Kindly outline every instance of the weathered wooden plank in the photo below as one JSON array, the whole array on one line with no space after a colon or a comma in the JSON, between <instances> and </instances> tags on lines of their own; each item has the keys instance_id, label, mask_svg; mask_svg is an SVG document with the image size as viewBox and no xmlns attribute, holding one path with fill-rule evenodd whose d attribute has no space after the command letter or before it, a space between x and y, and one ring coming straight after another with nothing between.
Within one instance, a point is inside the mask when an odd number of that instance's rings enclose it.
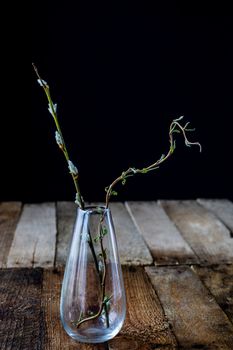
<instances>
[{"instance_id":1,"label":"weathered wooden plank","mask_svg":"<svg viewBox=\"0 0 233 350\"><path fill-rule=\"evenodd\" d=\"M8 255L13 239L17 223L18 222L21 210L21 203L19 202L4 202L0 203L0 268L6 267L6 263Z\"/></svg>"},{"instance_id":2,"label":"weathered wooden plank","mask_svg":"<svg viewBox=\"0 0 233 350\"><path fill-rule=\"evenodd\" d=\"M46 337L46 341L43 350L61 350L65 349L74 350L107 350L108 348L107 343L101 344L83 344L75 341L67 335L65 331L62 327L59 310L60 301L60 297L61 287L63 275L63 271L59 269L52 270L48 269L44 271L43 285L42 298L42 303L43 313L45 316Z\"/></svg>"},{"instance_id":3,"label":"weathered wooden plank","mask_svg":"<svg viewBox=\"0 0 233 350\"><path fill-rule=\"evenodd\" d=\"M181 263L184 264L197 263L198 259L188 244L184 239L173 223L169 219L163 208L154 202L127 202L126 206L135 224L142 234L155 260L155 263L159 265L177 264Z\"/></svg>"},{"instance_id":4,"label":"weathered wooden plank","mask_svg":"<svg viewBox=\"0 0 233 350\"><path fill-rule=\"evenodd\" d=\"M119 335L121 336L116 336L116 337L109 341L109 350L124 350L128 349L133 350L149 350L153 349L149 344L141 342L138 342L138 341L131 338L129 338Z\"/></svg>"},{"instance_id":5,"label":"weathered wooden plank","mask_svg":"<svg viewBox=\"0 0 233 350\"><path fill-rule=\"evenodd\" d=\"M116 233L121 264L126 265L147 265L152 263L153 261L152 257L141 235L130 217L130 216L125 207L122 203L112 203L110 206L111 210Z\"/></svg>"},{"instance_id":6,"label":"weathered wooden plank","mask_svg":"<svg viewBox=\"0 0 233 350\"><path fill-rule=\"evenodd\" d=\"M42 279L43 273L42 269L2 269L0 272L0 326L0 350L16 350L21 349L40 350L44 349L45 328L44 326L43 315L41 311L41 299Z\"/></svg>"},{"instance_id":7,"label":"weathered wooden plank","mask_svg":"<svg viewBox=\"0 0 233 350\"><path fill-rule=\"evenodd\" d=\"M206 267L194 266L192 267L198 275L204 284L210 291L214 296L217 302L221 307L227 315L233 324L233 265L219 265L217 266Z\"/></svg>"},{"instance_id":8,"label":"weathered wooden plank","mask_svg":"<svg viewBox=\"0 0 233 350\"><path fill-rule=\"evenodd\" d=\"M198 199L197 201L203 206L207 209L211 211L229 228L231 232L233 238L233 203L230 201L226 199L216 199L218 200L210 199Z\"/></svg>"},{"instance_id":9,"label":"weathered wooden plank","mask_svg":"<svg viewBox=\"0 0 233 350\"><path fill-rule=\"evenodd\" d=\"M138 231L131 219L125 207L122 203L110 203L111 210L115 228L118 244L119 253L121 264L126 265L147 265L153 262L151 255L141 235ZM64 202L62 203L58 203L58 236L57 253L56 264L61 266L65 264L68 251L68 246L69 238L72 232L76 214L73 203ZM90 205L101 205L101 203L90 203Z\"/></svg>"},{"instance_id":10,"label":"weathered wooden plank","mask_svg":"<svg viewBox=\"0 0 233 350\"><path fill-rule=\"evenodd\" d=\"M232 349L233 337L233 326L227 317L216 302L211 294L207 290L201 282L196 274L188 267L183 266L175 267L147 267L145 268L157 292L164 309L165 313L169 320L175 333L177 339L181 348L194 349L200 348L207 349Z\"/></svg>"},{"instance_id":11,"label":"weathered wooden plank","mask_svg":"<svg viewBox=\"0 0 233 350\"><path fill-rule=\"evenodd\" d=\"M73 202L58 202L57 205L57 226L58 232L57 236L56 257L56 266L64 266L66 262L66 259L68 254L69 242L71 238L76 217L77 209L77 205Z\"/></svg>"},{"instance_id":12,"label":"weathered wooden plank","mask_svg":"<svg viewBox=\"0 0 233 350\"><path fill-rule=\"evenodd\" d=\"M56 216L54 203L44 203L42 204L28 204L24 206L21 217L18 223L8 257L7 262L7 267L34 267L38 266L45 267L49 267L53 266L54 262L56 242Z\"/></svg>"},{"instance_id":13,"label":"weathered wooden plank","mask_svg":"<svg viewBox=\"0 0 233 350\"><path fill-rule=\"evenodd\" d=\"M155 345L175 345L176 341L174 336L171 331L168 323L165 317L157 296L152 286L149 281L143 268L131 266L131 267L124 266L123 271L124 283L126 291L127 307L126 319L123 327L120 333L120 335L134 340L139 342L143 342Z\"/></svg>"},{"instance_id":14,"label":"weathered wooden plank","mask_svg":"<svg viewBox=\"0 0 233 350\"><path fill-rule=\"evenodd\" d=\"M195 201L161 201L162 206L181 232L183 236L192 248L202 264L210 264L233 263L233 241L227 228L211 213Z\"/></svg>"},{"instance_id":15,"label":"weathered wooden plank","mask_svg":"<svg viewBox=\"0 0 233 350\"><path fill-rule=\"evenodd\" d=\"M116 234L118 244L118 248L120 259L121 265L148 265L153 263L153 259L148 248L147 247L143 238L136 227L123 203L118 202L110 203L110 207L111 211ZM93 205L103 205L103 203L90 203Z\"/></svg>"},{"instance_id":16,"label":"weathered wooden plank","mask_svg":"<svg viewBox=\"0 0 233 350\"><path fill-rule=\"evenodd\" d=\"M109 341L109 350L153 350L157 349L166 350L174 350L178 348L174 345L165 345L155 344L147 342L144 342L138 339L136 340L133 338L131 338L124 336L119 335Z\"/></svg>"}]
</instances>

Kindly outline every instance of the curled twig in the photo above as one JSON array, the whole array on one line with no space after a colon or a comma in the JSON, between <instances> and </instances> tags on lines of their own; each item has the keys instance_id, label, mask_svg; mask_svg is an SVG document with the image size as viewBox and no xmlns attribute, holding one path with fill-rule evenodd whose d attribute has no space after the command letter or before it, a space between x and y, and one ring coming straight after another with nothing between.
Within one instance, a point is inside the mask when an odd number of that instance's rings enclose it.
<instances>
[{"instance_id":1,"label":"curled twig","mask_svg":"<svg viewBox=\"0 0 233 350\"><path fill-rule=\"evenodd\" d=\"M190 142L187 137L187 132L194 131L194 129L188 129L189 121L183 126L178 122L183 119L183 116L177 119L174 119L170 125L169 132L169 138L170 146L168 151L166 155L162 154L162 155L157 161L150 165L144 168L138 169L131 167L125 171L111 183L111 185L106 188L106 203L105 205L108 209L110 199L112 195L118 194L113 189L118 182L122 182L123 186L126 182L127 178L136 174L144 174L154 170L158 169L160 165L172 155L176 147L176 144L174 138L174 133L182 133L185 141L185 145L189 147L193 145L199 146L201 152L201 144L198 142Z\"/></svg>"}]
</instances>

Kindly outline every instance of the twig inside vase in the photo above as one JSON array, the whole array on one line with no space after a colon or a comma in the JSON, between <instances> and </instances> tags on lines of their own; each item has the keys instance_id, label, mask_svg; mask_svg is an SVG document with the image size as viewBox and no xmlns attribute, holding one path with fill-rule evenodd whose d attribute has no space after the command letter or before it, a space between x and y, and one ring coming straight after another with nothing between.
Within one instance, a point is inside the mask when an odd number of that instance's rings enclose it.
<instances>
[{"instance_id":1,"label":"twig inside vase","mask_svg":"<svg viewBox=\"0 0 233 350\"><path fill-rule=\"evenodd\" d=\"M97 271L100 283L100 284L102 283L102 279L101 272L99 268L98 260L96 255L94 246L91 234L89 229L89 235L88 242L93 258L95 265L96 271ZM107 306L105 302L104 305L104 310L106 318L106 322L108 328L109 326L109 316ZM103 257L103 251L105 252L104 248L102 246L101 249L101 253ZM105 263L105 270L106 268L106 261ZM103 302L103 301L104 300L100 301Z\"/></svg>"},{"instance_id":2,"label":"twig inside vase","mask_svg":"<svg viewBox=\"0 0 233 350\"><path fill-rule=\"evenodd\" d=\"M100 307L97 313L91 316L80 319L77 323L73 322L73 323L77 328L81 327L79 326L84 323L95 319L99 317L104 309L105 312L108 317L106 315L106 319L107 327L109 327L109 317L107 308L107 304L111 298L107 298L105 294L106 280L106 274L107 270L106 263L106 254L105 250L103 246L103 239L106 233L105 229L104 231L102 226L104 219L104 213L102 213L100 218L98 230L99 234L98 235L98 241L100 242L102 261L103 259L103 270L100 283L101 283L101 302ZM98 266L98 270L100 273L99 267ZM93 243L92 241L92 245L93 247Z\"/></svg>"}]
</instances>

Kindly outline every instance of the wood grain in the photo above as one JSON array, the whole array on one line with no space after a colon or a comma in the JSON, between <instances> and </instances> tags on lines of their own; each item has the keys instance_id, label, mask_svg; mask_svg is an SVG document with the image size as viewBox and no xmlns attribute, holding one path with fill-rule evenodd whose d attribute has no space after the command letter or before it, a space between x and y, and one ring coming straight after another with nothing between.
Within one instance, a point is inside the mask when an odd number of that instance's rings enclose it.
<instances>
[{"instance_id":1,"label":"wood grain","mask_svg":"<svg viewBox=\"0 0 233 350\"><path fill-rule=\"evenodd\" d=\"M155 345L170 345L174 346L176 342L175 338L170 329L157 296L154 291L143 268L141 267L131 267L123 266L123 272L124 282L126 291L127 307L127 313L125 322L120 334L121 335L132 339L139 342L141 341Z\"/></svg>"},{"instance_id":2,"label":"wood grain","mask_svg":"<svg viewBox=\"0 0 233 350\"><path fill-rule=\"evenodd\" d=\"M0 268L6 267L6 264L9 251L13 240L16 227L17 223L18 222L21 210L21 203L19 202L2 202L4 203L0 203Z\"/></svg>"},{"instance_id":3,"label":"wood grain","mask_svg":"<svg viewBox=\"0 0 233 350\"><path fill-rule=\"evenodd\" d=\"M0 350L17 350L21 349L40 350L44 350L45 327L43 317L41 310L41 294L43 273L42 269L39 268L35 269L1 269L0 272L0 328Z\"/></svg>"},{"instance_id":4,"label":"wood grain","mask_svg":"<svg viewBox=\"0 0 233 350\"><path fill-rule=\"evenodd\" d=\"M119 334L108 343L94 345L77 343L65 333L60 321L59 306L63 269L76 215L76 206L71 202L58 202L57 207L57 246L56 250L56 212L54 203L34 204L22 206L19 202L0 203L0 267L21 266L35 267L41 265L47 269L36 268L0 269L0 350L64 350L136 350L211 349L232 349L233 336L233 240L230 233L232 218L232 203L226 200L200 200L196 201L171 201L126 203L126 207L121 203L112 203L111 208L117 236L120 256L123 263L123 274L126 291L127 305L127 314L125 323ZM153 261L151 253L157 265L144 268L136 265L149 265ZM58 268L52 269L55 257ZM190 267L177 264L194 264Z\"/></svg>"},{"instance_id":5,"label":"wood grain","mask_svg":"<svg viewBox=\"0 0 233 350\"><path fill-rule=\"evenodd\" d=\"M233 324L233 265L217 265L219 266L203 267L197 266L193 266L194 271L196 272L204 284L215 298L217 302L223 310L227 315Z\"/></svg>"},{"instance_id":6,"label":"wood grain","mask_svg":"<svg viewBox=\"0 0 233 350\"><path fill-rule=\"evenodd\" d=\"M144 342L138 339L136 341L136 339L120 335L116 336L116 337L109 341L109 350L153 350L157 349L166 350L173 350L177 349L176 345L169 345L155 344L147 342Z\"/></svg>"},{"instance_id":7,"label":"wood grain","mask_svg":"<svg viewBox=\"0 0 233 350\"><path fill-rule=\"evenodd\" d=\"M141 235L138 231L131 219L125 207L122 203L111 203L110 207L111 209L118 245L118 250L120 258L121 264L126 265L147 265L152 264L153 260L149 250L146 245ZM58 224L58 239L56 259L56 266L64 266L67 257L69 240L72 233L76 215L76 208L72 202L60 202L57 204ZM102 203L88 203L93 206L102 205Z\"/></svg>"},{"instance_id":8,"label":"wood grain","mask_svg":"<svg viewBox=\"0 0 233 350\"><path fill-rule=\"evenodd\" d=\"M71 238L76 217L77 210L77 206L75 203L71 202L58 202L57 205L57 225L58 233L57 237L56 256L56 266L64 266L66 262L66 260L68 253L69 243Z\"/></svg>"},{"instance_id":9,"label":"wood grain","mask_svg":"<svg viewBox=\"0 0 233 350\"><path fill-rule=\"evenodd\" d=\"M7 267L49 267L53 266L54 262L56 242L56 220L55 207L54 203L45 203L41 204L28 204L24 206L20 219L17 226L12 244L9 253L7 261Z\"/></svg>"},{"instance_id":10,"label":"wood grain","mask_svg":"<svg viewBox=\"0 0 233 350\"><path fill-rule=\"evenodd\" d=\"M43 350L78 350L108 350L108 344L98 344L94 345L88 344L83 344L75 341L67 335L61 324L59 311L61 287L63 275L63 271L59 269L51 270L44 270L42 301L43 314L45 315L45 324L47 337L45 343Z\"/></svg>"},{"instance_id":11,"label":"wood grain","mask_svg":"<svg viewBox=\"0 0 233 350\"><path fill-rule=\"evenodd\" d=\"M109 349L124 349L125 344L131 344L132 349L153 349L158 346L163 345L167 345L167 349L173 349L176 343L168 325L157 297L143 269L139 267L124 267L123 274L126 288L127 302L127 317L124 325L118 337L118 341L110 341ZM82 344L74 341L67 335L63 329L60 321L59 308L60 293L63 273L61 270L45 270L44 273L42 302L45 318L47 339L46 341L45 350L76 349L77 343L80 350L94 349L99 350L106 349L107 344L91 345Z\"/></svg>"},{"instance_id":12,"label":"wood grain","mask_svg":"<svg viewBox=\"0 0 233 350\"><path fill-rule=\"evenodd\" d=\"M233 263L233 240L230 236L229 230L211 213L195 201L161 201L162 206L181 232L186 241L187 241L198 257L201 264L216 264Z\"/></svg>"},{"instance_id":13,"label":"wood grain","mask_svg":"<svg viewBox=\"0 0 233 350\"><path fill-rule=\"evenodd\" d=\"M111 210L117 238L118 245L121 264L126 265L147 265L152 264L153 260L149 250L146 245L142 237L132 220L124 205L121 203L112 203L110 206Z\"/></svg>"},{"instance_id":14,"label":"wood grain","mask_svg":"<svg viewBox=\"0 0 233 350\"><path fill-rule=\"evenodd\" d=\"M233 326L227 317L216 302L211 294L207 290L201 282L196 274L188 267L183 266L175 267L147 267L145 268L157 292L166 314L172 326L181 348L194 349L200 348L207 349L232 349L233 337Z\"/></svg>"},{"instance_id":15,"label":"wood grain","mask_svg":"<svg viewBox=\"0 0 233 350\"><path fill-rule=\"evenodd\" d=\"M135 224L142 234L154 258L156 264L159 265L179 264L180 263L184 264L197 263L198 259L188 244L184 239L173 223L170 220L162 207L155 202L127 202L126 206Z\"/></svg>"},{"instance_id":16,"label":"wood grain","mask_svg":"<svg viewBox=\"0 0 233 350\"><path fill-rule=\"evenodd\" d=\"M218 200L210 199L198 199L197 201L203 206L207 209L211 211L228 227L231 232L232 238L233 236L233 203L230 201L226 199L216 199Z\"/></svg>"}]
</instances>

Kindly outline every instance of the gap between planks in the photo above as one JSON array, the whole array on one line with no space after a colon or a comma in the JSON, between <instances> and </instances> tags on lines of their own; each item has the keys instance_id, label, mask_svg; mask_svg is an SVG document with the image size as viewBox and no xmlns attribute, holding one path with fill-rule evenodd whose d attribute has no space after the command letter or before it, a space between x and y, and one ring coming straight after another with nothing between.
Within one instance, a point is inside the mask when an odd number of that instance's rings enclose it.
<instances>
[{"instance_id":1,"label":"gap between planks","mask_svg":"<svg viewBox=\"0 0 233 350\"><path fill-rule=\"evenodd\" d=\"M153 263L153 259L149 250L142 236L135 225L130 216L124 204L123 203L115 202L110 205L111 210L116 233L117 240L120 259L122 265L149 265Z\"/></svg>"},{"instance_id":2,"label":"gap between planks","mask_svg":"<svg viewBox=\"0 0 233 350\"><path fill-rule=\"evenodd\" d=\"M26 204L24 205L20 219L16 228L14 236L8 256L6 265L8 267L53 267L54 263L56 243L56 212L54 203L44 203L40 204Z\"/></svg>"},{"instance_id":3,"label":"gap between planks","mask_svg":"<svg viewBox=\"0 0 233 350\"><path fill-rule=\"evenodd\" d=\"M200 281L197 275L188 266L152 267L135 267L128 267L124 266L123 272L127 301L127 315L125 323L119 335L108 343L109 350L151 350L156 348L167 349L183 348L190 349L202 348L209 349L231 349L233 338L233 327L226 316ZM0 290L2 303L1 308L4 321L0 323L1 331L1 344L17 344L26 348L52 350L68 349L73 350L77 349L77 345L80 350L107 350L107 344L91 345L77 343L66 334L61 325L59 311L60 293L63 274L63 270L21 269L1 269ZM179 342L178 346L169 324L169 322ZM201 276L206 276L206 268L202 268ZM154 287L150 283L145 271L149 276ZM215 270L219 273L223 271Z\"/></svg>"},{"instance_id":4,"label":"gap between planks","mask_svg":"<svg viewBox=\"0 0 233 350\"><path fill-rule=\"evenodd\" d=\"M147 272L163 306L165 313L171 325L181 348L190 349L202 348L205 349L232 349L233 335L233 326L214 298L204 286L197 275L187 266L169 266L165 267L144 267Z\"/></svg>"},{"instance_id":5,"label":"gap between planks","mask_svg":"<svg viewBox=\"0 0 233 350\"><path fill-rule=\"evenodd\" d=\"M200 264L204 265L223 264L229 264L233 263L233 240L230 236L229 230L213 214L193 200L178 201L170 200L162 200L160 203L170 218L175 224L184 238L189 244L199 260Z\"/></svg>"},{"instance_id":6,"label":"gap between planks","mask_svg":"<svg viewBox=\"0 0 233 350\"><path fill-rule=\"evenodd\" d=\"M152 254L156 265L165 265L188 264L195 264L199 263L199 260L174 224L169 218L162 207L153 201L149 202L135 202L126 202L126 207L130 214L136 226L144 238Z\"/></svg>"},{"instance_id":7,"label":"gap between planks","mask_svg":"<svg viewBox=\"0 0 233 350\"><path fill-rule=\"evenodd\" d=\"M75 222L77 210L77 205L73 202L68 202L64 201L62 202L57 202L56 210L57 226L57 235L56 250L56 254L55 265L58 267L65 266L66 260L68 255L69 243L71 239Z\"/></svg>"},{"instance_id":8,"label":"gap between planks","mask_svg":"<svg viewBox=\"0 0 233 350\"><path fill-rule=\"evenodd\" d=\"M152 265L153 260L149 250L143 238L134 224L123 203L117 202L110 204L117 240L119 257L122 265ZM68 243L71 237L76 216L76 212L75 205L70 202L58 202L57 207L58 236L57 243L56 266L64 266L68 252ZM102 205L99 203L91 203L91 205Z\"/></svg>"},{"instance_id":9,"label":"gap between planks","mask_svg":"<svg viewBox=\"0 0 233 350\"><path fill-rule=\"evenodd\" d=\"M6 267L7 260L8 256L14 236L18 221L20 217L21 212L21 208L22 206L20 202L1 202L0 205L0 268L2 268Z\"/></svg>"},{"instance_id":10,"label":"gap between planks","mask_svg":"<svg viewBox=\"0 0 233 350\"><path fill-rule=\"evenodd\" d=\"M108 342L109 350L132 349L139 349L151 350L158 347L166 347L171 350L175 348L176 343L175 339L165 318L159 301L142 267L124 267L123 268L123 274L126 292L127 304L127 313L126 320L120 333L116 338ZM48 337L45 350L56 350L69 348L70 350L74 350L74 344L78 345L80 350L93 349L102 349L107 344L93 345L86 345L75 342L66 334L61 325L59 311L59 306L60 292L63 274L63 270L58 270L53 271L49 270L44 271L42 304L44 311L46 327Z\"/></svg>"},{"instance_id":11,"label":"gap between planks","mask_svg":"<svg viewBox=\"0 0 233 350\"><path fill-rule=\"evenodd\" d=\"M194 201L160 201L163 208L154 202L126 202L126 209L122 203L111 203L119 249L119 253L122 264L135 265L151 265L153 261L150 252L153 256L157 265L190 264L201 264L208 265L222 263L231 263L233 259L233 243L229 231L215 216ZM54 203L34 204L25 204L20 218L21 203L10 203L1 203L0 210L0 223L2 231L0 242L2 252L0 260L1 267L34 267L38 266L53 267L56 248L56 266L64 266L67 257L68 245L71 236L76 215L76 205L71 202L58 202L56 211ZM208 200L212 207L214 202L214 210L220 207L222 213L229 201ZM230 215L228 211L227 217L229 226ZM57 228L56 225L56 214L57 213ZM168 215L174 221L170 221Z\"/></svg>"},{"instance_id":12,"label":"gap between planks","mask_svg":"<svg viewBox=\"0 0 233 350\"><path fill-rule=\"evenodd\" d=\"M140 349L151 350L155 348L175 349L176 345L176 341L164 316L163 310L151 284L148 279L144 270L142 267L125 267L123 269L123 274L126 292L127 304L127 313L125 322L119 335L108 343L109 350L132 349ZM45 350L56 350L69 348L71 350L78 344L80 350L104 349L108 348L106 344L92 345L81 344L73 341L65 332L61 325L59 311L60 292L63 274L63 270L53 270L44 270L42 301L42 306L44 311L47 337L46 341Z\"/></svg>"},{"instance_id":13,"label":"gap between planks","mask_svg":"<svg viewBox=\"0 0 233 350\"><path fill-rule=\"evenodd\" d=\"M211 293L215 298L215 299L222 309L226 314L233 325L233 265L218 265L216 266L207 267L199 266L193 266L192 268L196 273L206 287Z\"/></svg>"},{"instance_id":14,"label":"gap between planks","mask_svg":"<svg viewBox=\"0 0 233 350\"><path fill-rule=\"evenodd\" d=\"M233 203L230 201L226 199L199 199L196 201L208 210L214 213L218 218L220 220L225 224L231 232L231 236L233 239Z\"/></svg>"}]
</instances>

